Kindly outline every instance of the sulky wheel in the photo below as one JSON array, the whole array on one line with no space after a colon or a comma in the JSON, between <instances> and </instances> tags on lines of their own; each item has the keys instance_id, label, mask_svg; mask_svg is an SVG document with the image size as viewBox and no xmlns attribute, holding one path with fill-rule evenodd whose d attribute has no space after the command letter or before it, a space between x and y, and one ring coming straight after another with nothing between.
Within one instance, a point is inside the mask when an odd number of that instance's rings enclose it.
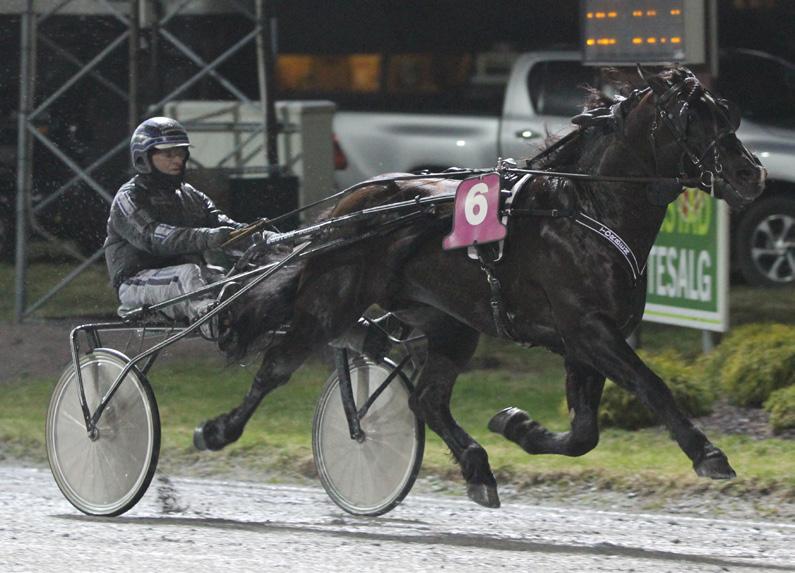
<instances>
[{"instance_id":1,"label":"sulky wheel","mask_svg":"<svg viewBox=\"0 0 795 573\"><path fill-rule=\"evenodd\" d=\"M402 373L397 375L375 401L360 422L364 434L361 440L351 438L342 403L338 376L335 372L326 382L316 407L313 423L313 454L320 480L329 496L340 508L354 515L376 516L388 512L401 502L413 485L421 465L424 449L424 424L415 417L408 404L412 389L408 380ZM358 409L387 377L395 366L387 361L377 364L357 358L350 367L353 394Z\"/></svg>"},{"instance_id":2,"label":"sulky wheel","mask_svg":"<svg viewBox=\"0 0 795 573\"><path fill-rule=\"evenodd\" d=\"M149 383L137 369L131 369L110 400L100 419L93 439L88 434L79 400L78 382L72 363L65 370L53 391L46 419L46 441L49 464L58 486L68 501L81 511L89 515L106 516L120 515L134 506L145 492L156 469L160 444L160 423L157 405ZM90 412L94 412L100 400L129 361L127 357L115 350L99 348L81 358L80 365L85 394Z\"/></svg>"}]
</instances>

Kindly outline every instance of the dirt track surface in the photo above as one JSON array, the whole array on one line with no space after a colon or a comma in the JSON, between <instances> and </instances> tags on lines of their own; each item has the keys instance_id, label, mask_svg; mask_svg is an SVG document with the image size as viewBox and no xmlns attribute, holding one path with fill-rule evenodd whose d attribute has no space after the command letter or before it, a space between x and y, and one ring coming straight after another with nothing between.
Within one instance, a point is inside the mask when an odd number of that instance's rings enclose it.
<instances>
[{"instance_id":1,"label":"dirt track surface","mask_svg":"<svg viewBox=\"0 0 795 573\"><path fill-rule=\"evenodd\" d=\"M79 324L107 321L100 319L74 319L40 322L27 322L22 324L0 323L0 384L25 379L52 378L56 380L70 360L69 336L72 329ZM209 349L218 355L219 364L224 364L223 356L207 342L199 339L182 340L162 352L160 360L200 354L206 356ZM123 349L127 339L120 335L108 335L108 340L113 342L113 348Z\"/></svg>"},{"instance_id":2,"label":"dirt track surface","mask_svg":"<svg viewBox=\"0 0 795 573\"><path fill-rule=\"evenodd\" d=\"M410 494L403 504L385 516L370 518L353 517L335 507L320 488L264 485L249 482L157 477L139 504L124 516L104 519L82 515L64 500L47 470L0 465L0 559L4 572L29 571L190 571L197 573L216 571L434 571L442 569L477 572L511 570L556 572L593 571L656 573L663 571L690 572L721 572L795 571L794 523L692 517L672 514L593 510L569 506L550 506L509 502L497 510L487 510L461 497Z\"/></svg>"}]
</instances>

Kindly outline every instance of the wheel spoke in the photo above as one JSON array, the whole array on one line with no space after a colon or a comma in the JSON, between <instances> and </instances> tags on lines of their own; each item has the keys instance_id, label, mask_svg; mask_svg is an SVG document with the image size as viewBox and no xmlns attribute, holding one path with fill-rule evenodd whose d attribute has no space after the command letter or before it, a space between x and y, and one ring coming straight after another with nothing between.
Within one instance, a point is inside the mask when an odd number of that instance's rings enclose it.
<instances>
[{"instance_id":1,"label":"wheel spoke","mask_svg":"<svg viewBox=\"0 0 795 573\"><path fill-rule=\"evenodd\" d=\"M793 218L788 216L781 216L782 224L782 229L779 237L778 238L783 240L790 236L790 232L793 226Z\"/></svg>"},{"instance_id":2,"label":"wheel spoke","mask_svg":"<svg viewBox=\"0 0 795 573\"><path fill-rule=\"evenodd\" d=\"M752 248L751 253L753 258L758 261L762 257L779 256L779 252L777 249L769 248Z\"/></svg>"},{"instance_id":3,"label":"wheel spoke","mask_svg":"<svg viewBox=\"0 0 795 573\"><path fill-rule=\"evenodd\" d=\"M784 256L780 256L776 258L776 259L770 267L768 274L769 277L775 280L779 281L781 276L779 270L780 268L786 260Z\"/></svg>"},{"instance_id":4,"label":"wheel spoke","mask_svg":"<svg viewBox=\"0 0 795 573\"><path fill-rule=\"evenodd\" d=\"M67 420L71 422L86 431L86 424L84 420L79 420L69 413L62 410L60 418L63 420Z\"/></svg>"}]
</instances>

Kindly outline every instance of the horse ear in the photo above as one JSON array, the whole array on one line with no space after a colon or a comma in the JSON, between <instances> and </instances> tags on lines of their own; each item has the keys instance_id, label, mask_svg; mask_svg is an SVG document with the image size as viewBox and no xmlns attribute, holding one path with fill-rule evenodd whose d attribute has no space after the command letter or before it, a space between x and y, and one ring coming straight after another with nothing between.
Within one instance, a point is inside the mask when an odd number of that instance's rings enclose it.
<instances>
[{"instance_id":1,"label":"horse ear","mask_svg":"<svg viewBox=\"0 0 795 573\"><path fill-rule=\"evenodd\" d=\"M657 75L653 74L647 70L638 62L636 66L640 76L651 88L656 95L661 96L667 92L671 85L664 79Z\"/></svg>"}]
</instances>

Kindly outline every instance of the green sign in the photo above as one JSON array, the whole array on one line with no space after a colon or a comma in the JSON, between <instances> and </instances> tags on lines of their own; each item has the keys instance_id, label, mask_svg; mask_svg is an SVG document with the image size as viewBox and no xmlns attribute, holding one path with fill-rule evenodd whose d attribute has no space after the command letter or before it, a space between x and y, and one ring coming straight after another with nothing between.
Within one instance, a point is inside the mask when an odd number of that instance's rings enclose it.
<instances>
[{"instance_id":1,"label":"green sign","mask_svg":"<svg viewBox=\"0 0 795 573\"><path fill-rule=\"evenodd\" d=\"M725 204L696 189L687 189L668 208L664 221L647 263L647 300L643 320L721 332L728 331L728 209Z\"/></svg>"}]
</instances>

